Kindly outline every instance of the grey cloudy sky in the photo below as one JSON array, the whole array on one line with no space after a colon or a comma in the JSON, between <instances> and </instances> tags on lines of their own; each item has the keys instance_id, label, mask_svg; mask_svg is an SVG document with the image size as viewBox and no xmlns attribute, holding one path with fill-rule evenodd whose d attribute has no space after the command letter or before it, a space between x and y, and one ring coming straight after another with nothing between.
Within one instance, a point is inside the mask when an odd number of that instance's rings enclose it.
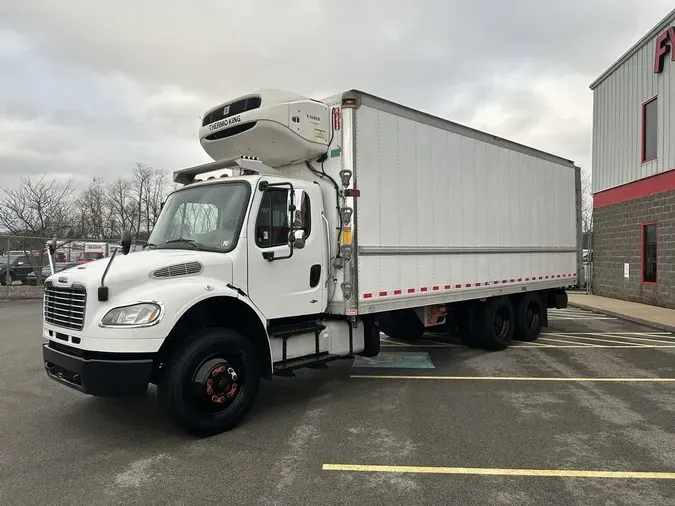
<instances>
[{"instance_id":1,"label":"grey cloudy sky","mask_svg":"<svg viewBox=\"0 0 675 506\"><path fill-rule=\"evenodd\" d=\"M75 177L79 187L96 175L110 179L129 172L137 161L169 170L210 160L202 151L197 138L199 117L209 106L259 88L281 88L320 99L353 87L570 158L590 170L592 99L588 84L673 8L670 0L569 0L562 2L543 0L412 0L252 0L248 1L92 0L0 0L0 184L13 185L22 173Z\"/></svg>"}]
</instances>

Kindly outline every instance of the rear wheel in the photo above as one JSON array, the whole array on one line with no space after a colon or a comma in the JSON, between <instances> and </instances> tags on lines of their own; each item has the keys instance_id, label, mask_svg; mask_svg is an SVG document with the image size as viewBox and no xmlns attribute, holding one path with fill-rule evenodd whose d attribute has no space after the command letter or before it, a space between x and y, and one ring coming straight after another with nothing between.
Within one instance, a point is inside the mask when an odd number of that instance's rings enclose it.
<instances>
[{"instance_id":1,"label":"rear wheel","mask_svg":"<svg viewBox=\"0 0 675 506\"><path fill-rule=\"evenodd\" d=\"M378 317L379 328L388 336L395 339L410 341L420 339L424 334L426 329L413 309L399 310L392 312L381 313Z\"/></svg>"},{"instance_id":2,"label":"rear wheel","mask_svg":"<svg viewBox=\"0 0 675 506\"><path fill-rule=\"evenodd\" d=\"M527 342L535 341L540 335L543 324L543 305L540 297L535 293L530 293L523 297L518 304L516 310L516 327L514 335L514 339Z\"/></svg>"},{"instance_id":3,"label":"rear wheel","mask_svg":"<svg viewBox=\"0 0 675 506\"><path fill-rule=\"evenodd\" d=\"M252 407L259 389L260 367L256 351L248 339L229 329L215 328L194 332L172 353L158 385L158 400L167 417L177 426L197 436L209 436L232 429L243 420Z\"/></svg>"},{"instance_id":4,"label":"rear wheel","mask_svg":"<svg viewBox=\"0 0 675 506\"><path fill-rule=\"evenodd\" d=\"M466 304L462 305L457 305L454 315L454 334L459 338L463 345L475 349L482 347L481 341L475 332L476 324L476 304Z\"/></svg>"},{"instance_id":5,"label":"rear wheel","mask_svg":"<svg viewBox=\"0 0 675 506\"><path fill-rule=\"evenodd\" d=\"M476 335L485 350L500 351L505 349L512 343L515 325L515 316L513 307L508 297L498 297L500 298L490 299L484 303L476 306L477 315L476 322Z\"/></svg>"},{"instance_id":6,"label":"rear wheel","mask_svg":"<svg viewBox=\"0 0 675 506\"><path fill-rule=\"evenodd\" d=\"M373 318L370 317L363 320L364 328L364 350L358 355L371 358L377 356L380 351L380 332L379 323Z\"/></svg>"}]
</instances>

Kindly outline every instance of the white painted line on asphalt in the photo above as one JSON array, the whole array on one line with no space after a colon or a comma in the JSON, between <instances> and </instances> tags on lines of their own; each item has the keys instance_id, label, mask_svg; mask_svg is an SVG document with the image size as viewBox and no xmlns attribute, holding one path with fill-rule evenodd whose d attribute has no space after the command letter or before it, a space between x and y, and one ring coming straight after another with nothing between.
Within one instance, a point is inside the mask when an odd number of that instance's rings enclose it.
<instances>
[{"instance_id":1,"label":"white painted line on asphalt","mask_svg":"<svg viewBox=\"0 0 675 506\"><path fill-rule=\"evenodd\" d=\"M566 321L571 320L575 321L586 320L616 320L619 319L614 317L600 316L592 316L572 317L574 316L568 317L563 317L549 316L548 321Z\"/></svg>"},{"instance_id":2,"label":"white painted line on asphalt","mask_svg":"<svg viewBox=\"0 0 675 506\"><path fill-rule=\"evenodd\" d=\"M649 336L651 335L660 337L666 335L675 337L671 332L564 332L564 334L569 336L576 335L605 335L609 334L620 335L634 335L638 336L642 335ZM541 335L555 335L559 333L542 332Z\"/></svg>"},{"instance_id":3,"label":"white painted line on asphalt","mask_svg":"<svg viewBox=\"0 0 675 506\"><path fill-rule=\"evenodd\" d=\"M545 342L550 342L548 341L563 343L569 345L574 344L578 344L584 346L591 347L598 346L593 344L574 342L576 341L570 341L558 339L547 337L539 337L539 340L543 340Z\"/></svg>"},{"instance_id":4,"label":"white painted line on asphalt","mask_svg":"<svg viewBox=\"0 0 675 506\"><path fill-rule=\"evenodd\" d=\"M636 347L643 347L649 345L644 344L630 343L632 342L614 340L602 338L597 336L570 336L570 338L589 341L602 343L602 342L615 344L620 345L624 345Z\"/></svg>"},{"instance_id":5,"label":"white painted line on asphalt","mask_svg":"<svg viewBox=\"0 0 675 506\"><path fill-rule=\"evenodd\" d=\"M323 464L322 470L327 471L356 472L385 473L439 474L466 475L536 477L614 479L675 480L675 472L618 471L590 470L555 469L494 468L449 467L433 466L368 465L360 464Z\"/></svg>"},{"instance_id":6,"label":"white painted line on asphalt","mask_svg":"<svg viewBox=\"0 0 675 506\"><path fill-rule=\"evenodd\" d=\"M609 336L618 339L631 340L635 340L639 342L646 343L652 343L671 344L675 344L675 340L656 339L652 338L623 335L617 335L613 336Z\"/></svg>"},{"instance_id":7,"label":"white painted line on asphalt","mask_svg":"<svg viewBox=\"0 0 675 506\"><path fill-rule=\"evenodd\" d=\"M382 379L405 380L468 381L494 381L537 382L597 382L620 383L675 383L675 378L669 378L655 377L651 378L645 377L638 378L622 377L539 377L513 376L459 376L413 375L350 375L351 378L360 379Z\"/></svg>"}]
</instances>

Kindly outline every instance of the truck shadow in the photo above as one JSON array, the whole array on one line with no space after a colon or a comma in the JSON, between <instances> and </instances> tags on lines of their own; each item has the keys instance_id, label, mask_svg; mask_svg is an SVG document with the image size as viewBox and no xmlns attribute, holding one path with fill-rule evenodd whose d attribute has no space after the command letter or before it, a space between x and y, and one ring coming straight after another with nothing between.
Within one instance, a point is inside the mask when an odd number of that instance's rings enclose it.
<instances>
[{"instance_id":1,"label":"truck shadow","mask_svg":"<svg viewBox=\"0 0 675 506\"><path fill-rule=\"evenodd\" d=\"M109 434L116 439L116 446L131 447L138 446L140 440L147 441L150 434L154 444L163 440L187 441L197 439L175 427L162 415L156 397L156 387L151 386L145 397L132 399L85 398L73 404L56 423L62 423L64 430L82 437L100 438L102 434ZM268 435L272 421L300 416L311 399L330 393L337 398L353 397L356 403L359 399L359 390L354 388L350 375L355 373L374 372L372 368L354 368L352 358L329 363L328 369L320 370L304 369L296 372L296 376L291 378L275 377L273 381L262 381L257 400L252 410L243 422L231 431L218 437L225 437L229 434L245 431L249 437L258 433ZM478 355L481 351L458 347L434 349L434 354L442 353L445 359L457 365ZM410 373L411 369L389 368L378 370L387 374ZM416 351L416 346L400 348L400 351Z\"/></svg>"}]
</instances>

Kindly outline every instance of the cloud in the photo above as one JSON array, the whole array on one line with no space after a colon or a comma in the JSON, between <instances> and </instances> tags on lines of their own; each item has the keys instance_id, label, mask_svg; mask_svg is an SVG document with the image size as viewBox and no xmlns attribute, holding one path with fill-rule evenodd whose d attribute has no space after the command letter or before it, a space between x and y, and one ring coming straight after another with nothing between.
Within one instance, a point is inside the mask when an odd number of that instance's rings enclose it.
<instances>
[{"instance_id":1,"label":"cloud","mask_svg":"<svg viewBox=\"0 0 675 506\"><path fill-rule=\"evenodd\" d=\"M343 0L339 3L315 0L259 1L238 3L204 0L197 4L175 0L105 1L70 0L66 5L50 1L12 2L3 0L0 22L0 168L5 185L22 173L41 173L47 166L52 173L75 174L83 180L95 174L113 178L131 169L136 161L168 169L209 160L196 140L200 115L211 105L258 88L276 87L321 98L353 87L573 159L590 168L592 97L587 85L672 8L668 1L596 0L590 3L574 0L562 3L522 0L513 2L441 0L393 1Z\"/></svg>"}]
</instances>

